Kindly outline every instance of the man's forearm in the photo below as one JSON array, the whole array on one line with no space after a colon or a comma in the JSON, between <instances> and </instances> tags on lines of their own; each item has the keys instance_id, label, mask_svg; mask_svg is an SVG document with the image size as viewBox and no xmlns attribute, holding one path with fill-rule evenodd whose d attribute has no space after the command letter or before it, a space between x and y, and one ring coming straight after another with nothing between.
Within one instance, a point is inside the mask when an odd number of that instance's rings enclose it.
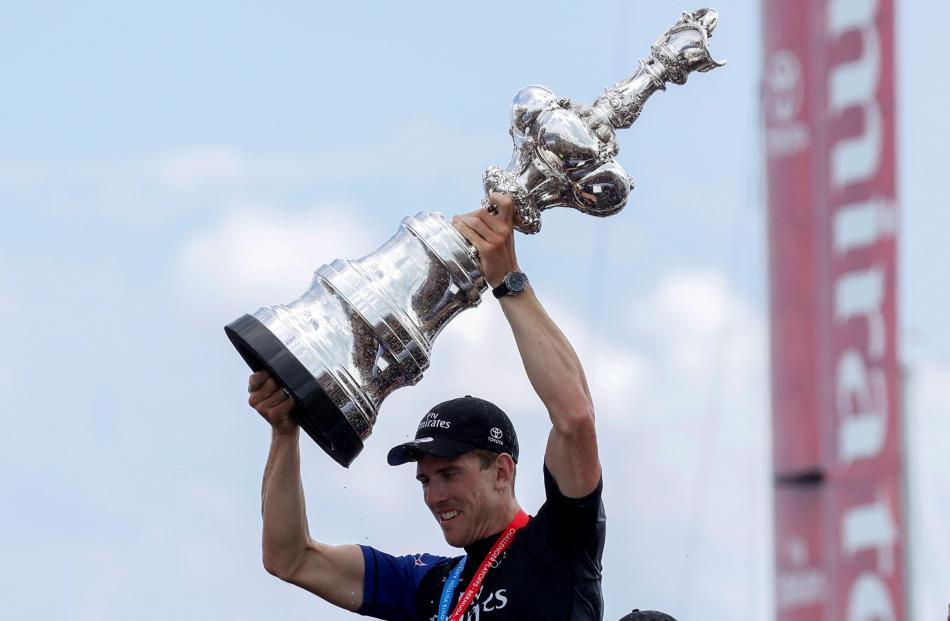
<instances>
[{"instance_id":1,"label":"man's forearm","mask_svg":"<svg viewBox=\"0 0 950 621\"><path fill-rule=\"evenodd\" d=\"M502 299L502 307L510 324L530 382L547 409L552 425L545 452L545 463L550 470L563 494L576 498L587 496L598 484L601 474L597 445L593 406L585 375L579 359L566 337L547 314L530 288L520 296Z\"/></svg>"},{"instance_id":2,"label":"man's forearm","mask_svg":"<svg viewBox=\"0 0 950 621\"><path fill-rule=\"evenodd\" d=\"M300 474L299 428L290 434L280 434L273 430L270 452L264 473L262 490L263 540L263 555L265 567L271 573L286 579L293 573L302 560L310 540L307 523L304 496Z\"/></svg>"},{"instance_id":3,"label":"man's forearm","mask_svg":"<svg viewBox=\"0 0 950 621\"><path fill-rule=\"evenodd\" d=\"M548 410L555 428L569 433L577 420L593 416L593 408L585 374L580 361L569 341L548 315L535 295L533 289L529 287L521 296L503 298L501 306L509 322L524 365L527 376L537 394Z\"/></svg>"}]
</instances>

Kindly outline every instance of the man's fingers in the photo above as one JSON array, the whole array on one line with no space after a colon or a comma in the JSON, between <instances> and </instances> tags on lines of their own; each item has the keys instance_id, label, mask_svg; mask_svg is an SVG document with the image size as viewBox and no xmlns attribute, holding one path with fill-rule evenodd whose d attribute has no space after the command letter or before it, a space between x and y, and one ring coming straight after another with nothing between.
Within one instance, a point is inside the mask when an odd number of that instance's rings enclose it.
<instances>
[{"instance_id":1,"label":"man's fingers","mask_svg":"<svg viewBox=\"0 0 950 621\"><path fill-rule=\"evenodd\" d=\"M270 376L266 370L261 370L250 375L248 385L248 392L253 392L261 387Z\"/></svg>"},{"instance_id":2,"label":"man's fingers","mask_svg":"<svg viewBox=\"0 0 950 621\"><path fill-rule=\"evenodd\" d=\"M474 231L487 243L497 243L499 240L499 236L489 221L492 217L482 210L479 214L463 214L457 217Z\"/></svg>"},{"instance_id":3,"label":"man's fingers","mask_svg":"<svg viewBox=\"0 0 950 621\"><path fill-rule=\"evenodd\" d=\"M277 390L281 387L277 380L270 375L266 380L260 390L264 391L268 394L272 393Z\"/></svg>"},{"instance_id":4,"label":"man's fingers","mask_svg":"<svg viewBox=\"0 0 950 621\"><path fill-rule=\"evenodd\" d=\"M279 389L259 403L259 407L264 408L271 408L281 403L286 400L292 401L282 389Z\"/></svg>"},{"instance_id":5,"label":"man's fingers","mask_svg":"<svg viewBox=\"0 0 950 621\"><path fill-rule=\"evenodd\" d=\"M462 218L462 216L455 216L453 219L453 224L460 234L473 245L480 254L484 252L486 248L486 243L483 237L468 225Z\"/></svg>"},{"instance_id":6,"label":"man's fingers","mask_svg":"<svg viewBox=\"0 0 950 621\"><path fill-rule=\"evenodd\" d=\"M489 197L489 204L497 207L498 213L493 217L510 227L512 226L515 207L514 202L510 194L498 192L492 192Z\"/></svg>"},{"instance_id":7,"label":"man's fingers","mask_svg":"<svg viewBox=\"0 0 950 621\"><path fill-rule=\"evenodd\" d=\"M280 386L272 376L268 375L266 380L255 390L250 393L249 400L249 404L253 407L257 407L276 393L280 392Z\"/></svg>"},{"instance_id":8,"label":"man's fingers","mask_svg":"<svg viewBox=\"0 0 950 621\"><path fill-rule=\"evenodd\" d=\"M289 398L275 406L272 411L271 410L272 415L281 416L289 414L293 409L296 404L293 399Z\"/></svg>"}]
</instances>

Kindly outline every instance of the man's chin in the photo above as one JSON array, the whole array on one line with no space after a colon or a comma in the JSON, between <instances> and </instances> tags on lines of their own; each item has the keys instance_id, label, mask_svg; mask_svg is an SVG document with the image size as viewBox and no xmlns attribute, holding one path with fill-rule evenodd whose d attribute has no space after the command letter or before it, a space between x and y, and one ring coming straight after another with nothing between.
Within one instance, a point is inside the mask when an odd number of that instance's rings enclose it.
<instances>
[{"instance_id":1,"label":"man's chin","mask_svg":"<svg viewBox=\"0 0 950 621\"><path fill-rule=\"evenodd\" d=\"M462 548L470 542L460 535L449 531L443 526L442 527L443 535L445 540L451 547Z\"/></svg>"}]
</instances>

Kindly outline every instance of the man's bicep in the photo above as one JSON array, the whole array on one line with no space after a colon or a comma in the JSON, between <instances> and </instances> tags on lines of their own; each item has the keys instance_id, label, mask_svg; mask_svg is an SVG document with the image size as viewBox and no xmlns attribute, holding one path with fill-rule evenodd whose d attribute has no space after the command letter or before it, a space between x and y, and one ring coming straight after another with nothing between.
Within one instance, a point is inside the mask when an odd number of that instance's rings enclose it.
<instances>
[{"instance_id":1,"label":"man's bicep","mask_svg":"<svg viewBox=\"0 0 950 621\"><path fill-rule=\"evenodd\" d=\"M570 498L582 498L594 491L600 481L601 473L595 428L592 422L570 434L564 434L553 428L549 435L545 455L545 464L555 480L562 494Z\"/></svg>"},{"instance_id":2,"label":"man's bicep","mask_svg":"<svg viewBox=\"0 0 950 621\"><path fill-rule=\"evenodd\" d=\"M333 546L315 542L307 551L302 564L289 581L311 592L334 605L355 612L363 606L363 598L365 567L363 553L358 545Z\"/></svg>"}]
</instances>

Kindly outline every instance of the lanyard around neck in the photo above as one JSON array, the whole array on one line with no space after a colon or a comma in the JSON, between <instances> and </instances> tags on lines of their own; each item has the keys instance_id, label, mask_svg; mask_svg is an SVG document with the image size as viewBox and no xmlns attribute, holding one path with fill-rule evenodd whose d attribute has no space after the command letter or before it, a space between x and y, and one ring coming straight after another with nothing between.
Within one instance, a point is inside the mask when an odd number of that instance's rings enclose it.
<instances>
[{"instance_id":1,"label":"lanyard around neck","mask_svg":"<svg viewBox=\"0 0 950 621\"><path fill-rule=\"evenodd\" d=\"M529 517L524 511L519 511L502 533L482 562L459 601L451 616L447 619L446 615L454 592L459 582L467 557L463 557L450 574L445 583L440 601L438 616L438 621L458 621L475 597L492 565L510 544L519 529L528 523Z\"/></svg>"}]
</instances>

